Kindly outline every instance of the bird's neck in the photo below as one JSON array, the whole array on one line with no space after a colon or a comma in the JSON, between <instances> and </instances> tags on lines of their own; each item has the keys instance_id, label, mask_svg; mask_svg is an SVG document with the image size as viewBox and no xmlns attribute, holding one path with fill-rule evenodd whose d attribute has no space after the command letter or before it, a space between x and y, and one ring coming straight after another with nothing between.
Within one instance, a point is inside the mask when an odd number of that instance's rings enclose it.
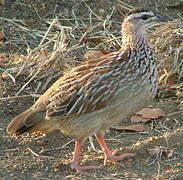
<instances>
[{"instance_id":1,"label":"bird's neck","mask_svg":"<svg viewBox=\"0 0 183 180\"><path fill-rule=\"evenodd\" d=\"M137 48L143 44L141 43L147 43L146 38L145 32L138 27L134 29L135 28L126 23L123 23L122 28L122 45L128 47L133 48Z\"/></svg>"}]
</instances>

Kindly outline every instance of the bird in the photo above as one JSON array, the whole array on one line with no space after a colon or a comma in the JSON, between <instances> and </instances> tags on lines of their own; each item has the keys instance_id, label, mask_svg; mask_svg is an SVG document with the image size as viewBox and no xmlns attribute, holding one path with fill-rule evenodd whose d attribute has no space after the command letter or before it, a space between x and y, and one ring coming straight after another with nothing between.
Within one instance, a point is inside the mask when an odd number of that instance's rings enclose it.
<instances>
[{"instance_id":1,"label":"bird","mask_svg":"<svg viewBox=\"0 0 183 180\"><path fill-rule=\"evenodd\" d=\"M100 146L104 155L104 166L109 161L121 165L123 164L118 161L124 159L133 157L135 153L127 153L117 156L115 151L109 150L104 138L105 132L125 118L129 117L136 112L152 101L156 94L158 85L158 75L156 62L153 49L149 43L146 34L147 29L157 23L165 20L165 18L154 13L153 11L141 8L135 8L127 13L122 22L122 43L121 47L118 51L112 52L101 57L90 59L83 61L78 65L72 67L72 69L61 77L42 95L38 99L31 107L20 114L11 121L7 128L7 133L19 136L25 133L48 132L55 130L60 130L63 134L71 137L75 139L75 144L73 158L71 161L71 168L75 169L78 173L95 168L99 166L84 166L80 165L80 151L82 142L87 138L94 135Z\"/></svg>"}]
</instances>

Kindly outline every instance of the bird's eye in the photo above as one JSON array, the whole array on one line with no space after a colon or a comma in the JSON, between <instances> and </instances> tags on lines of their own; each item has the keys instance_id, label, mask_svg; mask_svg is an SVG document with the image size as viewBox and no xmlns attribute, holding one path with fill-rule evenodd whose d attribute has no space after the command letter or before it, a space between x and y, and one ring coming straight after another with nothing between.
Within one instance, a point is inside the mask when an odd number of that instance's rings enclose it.
<instances>
[{"instance_id":1,"label":"bird's eye","mask_svg":"<svg viewBox=\"0 0 183 180\"><path fill-rule=\"evenodd\" d=\"M141 17L142 20L146 20L150 17L149 16L145 15Z\"/></svg>"}]
</instances>

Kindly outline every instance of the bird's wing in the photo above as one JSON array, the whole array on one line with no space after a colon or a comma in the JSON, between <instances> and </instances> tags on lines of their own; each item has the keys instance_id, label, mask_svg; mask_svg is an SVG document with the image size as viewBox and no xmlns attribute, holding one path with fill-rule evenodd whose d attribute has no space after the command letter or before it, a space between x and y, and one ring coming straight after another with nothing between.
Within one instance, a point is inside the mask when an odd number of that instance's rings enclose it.
<instances>
[{"instance_id":1,"label":"bird's wing","mask_svg":"<svg viewBox=\"0 0 183 180\"><path fill-rule=\"evenodd\" d=\"M115 52L108 55L102 57L96 60L95 59L89 60L74 68L70 73L65 75L57 88L54 92L49 99L49 103L46 108L48 117L52 117L54 118L66 116L83 114L85 113L94 111L103 108L107 105L110 98L118 87L119 76L122 74L120 70L122 65L127 62L128 54L127 52Z\"/></svg>"}]
</instances>

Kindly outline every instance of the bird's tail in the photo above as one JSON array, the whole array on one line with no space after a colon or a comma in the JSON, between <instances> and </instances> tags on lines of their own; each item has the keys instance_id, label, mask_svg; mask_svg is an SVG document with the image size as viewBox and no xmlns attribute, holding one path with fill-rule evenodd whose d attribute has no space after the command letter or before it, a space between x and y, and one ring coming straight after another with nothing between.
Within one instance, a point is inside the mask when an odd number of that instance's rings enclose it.
<instances>
[{"instance_id":1,"label":"bird's tail","mask_svg":"<svg viewBox=\"0 0 183 180\"><path fill-rule=\"evenodd\" d=\"M45 112L35 112L30 109L28 109L19 115L11 121L7 128L7 132L11 134L20 135L26 132L33 132L40 131L44 128L39 128L42 127L41 125L45 118Z\"/></svg>"}]
</instances>

